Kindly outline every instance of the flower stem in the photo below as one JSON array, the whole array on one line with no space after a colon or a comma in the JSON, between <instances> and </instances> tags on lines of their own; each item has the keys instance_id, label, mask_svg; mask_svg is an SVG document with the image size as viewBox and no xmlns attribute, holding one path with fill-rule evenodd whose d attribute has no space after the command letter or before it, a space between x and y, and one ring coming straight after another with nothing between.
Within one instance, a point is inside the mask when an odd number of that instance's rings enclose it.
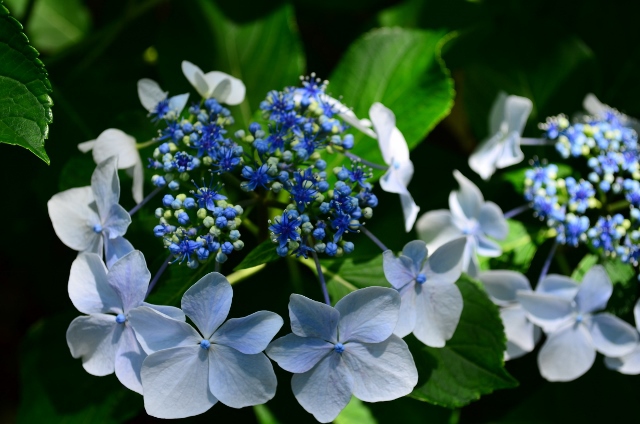
<instances>
[{"instance_id":1,"label":"flower stem","mask_svg":"<svg viewBox=\"0 0 640 424\"><path fill-rule=\"evenodd\" d=\"M145 142L140 143L136 143L136 148L139 150L154 144L159 142L161 140L156 139L152 139Z\"/></svg>"},{"instance_id":2,"label":"flower stem","mask_svg":"<svg viewBox=\"0 0 640 424\"><path fill-rule=\"evenodd\" d=\"M375 169L378 169L386 171L389 167L385 165L381 165L373 163L361 158L358 156L354 154L347 151L342 150L341 153L352 160L358 162Z\"/></svg>"},{"instance_id":3,"label":"flower stem","mask_svg":"<svg viewBox=\"0 0 640 424\"><path fill-rule=\"evenodd\" d=\"M524 204L509 211L504 213L504 218L506 219L510 219L531 208L532 207L528 204Z\"/></svg>"},{"instance_id":4,"label":"flower stem","mask_svg":"<svg viewBox=\"0 0 640 424\"><path fill-rule=\"evenodd\" d=\"M156 284L159 279L162 275L168 266L170 262L171 256L169 256L163 263L162 265L154 276L149 285L146 293L145 298L148 297L148 296Z\"/></svg>"},{"instance_id":5,"label":"flower stem","mask_svg":"<svg viewBox=\"0 0 640 424\"><path fill-rule=\"evenodd\" d=\"M536 138L524 138L524 137L520 139L520 145L533 146L540 146L551 145L555 144L555 141L551 140Z\"/></svg>"},{"instance_id":6,"label":"flower stem","mask_svg":"<svg viewBox=\"0 0 640 424\"><path fill-rule=\"evenodd\" d=\"M316 252L314 250L311 252L315 263L321 287L323 294L324 300L327 305L332 306L330 300L321 266Z\"/></svg>"},{"instance_id":7,"label":"flower stem","mask_svg":"<svg viewBox=\"0 0 640 424\"><path fill-rule=\"evenodd\" d=\"M389 250L380 240L367 229L363 226L360 226L360 230L374 242L383 252L387 250Z\"/></svg>"},{"instance_id":8,"label":"flower stem","mask_svg":"<svg viewBox=\"0 0 640 424\"><path fill-rule=\"evenodd\" d=\"M217 261L215 261L214 270L216 272L220 272L221 267L221 263Z\"/></svg>"},{"instance_id":9,"label":"flower stem","mask_svg":"<svg viewBox=\"0 0 640 424\"><path fill-rule=\"evenodd\" d=\"M538 281L538 285L545 278L548 272L551 262L551 261L555 254L558 244L557 240L554 240L554 244L552 246L548 256L543 265L543 267Z\"/></svg>"},{"instance_id":10,"label":"flower stem","mask_svg":"<svg viewBox=\"0 0 640 424\"><path fill-rule=\"evenodd\" d=\"M610 213L614 212L628 208L630 203L626 200L619 200L621 201L614 202L607 206L607 211Z\"/></svg>"},{"instance_id":11,"label":"flower stem","mask_svg":"<svg viewBox=\"0 0 640 424\"><path fill-rule=\"evenodd\" d=\"M158 187L155 189L144 198L140 203L135 206L129 211L129 215L131 216L134 214L158 193L162 190L163 187Z\"/></svg>"}]
</instances>

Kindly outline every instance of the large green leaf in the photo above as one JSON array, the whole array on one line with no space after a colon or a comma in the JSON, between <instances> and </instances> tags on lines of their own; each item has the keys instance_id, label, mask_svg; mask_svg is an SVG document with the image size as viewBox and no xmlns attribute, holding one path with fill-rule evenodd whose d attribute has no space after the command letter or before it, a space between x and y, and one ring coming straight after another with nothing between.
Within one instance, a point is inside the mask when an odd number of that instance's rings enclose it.
<instances>
[{"instance_id":1,"label":"large green leaf","mask_svg":"<svg viewBox=\"0 0 640 424\"><path fill-rule=\"evenodd\" d=\"M352 395L351 401L347 405L334 420L334 424L377 424L377 421L371 412L364 403Z\"/></svg>"},{"instance_id":2,"label":"large green leaf","mask_svg":"<svg viewBox=\"0 0 640 424\"><path fill-rule=\"evenodd\" d=\"M516 387L518 383L504 368L503 353L506 346L506 339L497 306L493 304L477 283L463 276L457 283L464 300L464 308L456 331L444 348L433 348L425 346L415 339L410 337L409 342L421 379L411 395L414 398L447 407L460 407L480 398L482 394L487 394L499 389Z\"/></svg>"},{"instance_id":3,"label":"large green leaf","mask_svg":"<svg viewBox=\"0 0 640 424\"><path fill-rule=\"evenodd\" d=\"M443 38L445 32L436 32L395 28L382 28L367 33L353 43L331 76L328 91L335 97L342 97L342 102L351 107L359 118L368 118L369 107L375 102L381 102L395 113L398 127L402 132L411 148L419 144L440 120L448 114L453 105L454 89L449 73L440 57L440 47L447 38ZM356 142L353 153L365 159L382 164L382 158L375 141L356 133ZM337 166L342 162L342 158L336 157L328 167Z\"/></svg>"},{"instance_id":4,"label":"large green leaf","mask_svg":"<svg viewBox=\"0 0 640 424\"><path fill-rule=\"evenodd\" d=\"M30 150L48 164L49 159L44 149L44 141L48 136L48 124L52 122L51 106L52 102L49 96L51 89L43 63L38 59L38 52L29 43L27 38L22 31L22 25L10 15L8 10L0 2L0 143L19 145Z\"/></svg>"},{"instance_id":5,"label":"large green leaf","mask_svg":"<svg viewBox=\"0 0 640 424\"><path fill-rule=\"evenodd\" d=\"M234 271L253 267L275 261L281 258L276 252L276 245L270 240L266 240L250 251L244 258L234 269Z\"/></svg>"}]
</instances>

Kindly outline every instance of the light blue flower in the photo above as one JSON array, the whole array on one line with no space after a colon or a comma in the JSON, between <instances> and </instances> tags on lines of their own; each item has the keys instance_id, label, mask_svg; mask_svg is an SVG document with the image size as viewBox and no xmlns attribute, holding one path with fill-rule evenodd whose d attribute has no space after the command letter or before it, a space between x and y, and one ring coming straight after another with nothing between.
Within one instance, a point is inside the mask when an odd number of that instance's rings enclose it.
<instances>
[{"instance_id":1,"label":"light blue flower","mask_svg":"<svg viewBox=\"0 0 640 424\"><path fill-rule=\"evenodd\" d=\"M352 395L364 401L373 402L392 400L410 393L417 383L418 373L405 341L392 334L398 318L400 303L400 297L396 291L381 287L369 287L348 294L333 307L317 302L296 294L291 295L289 305L292 333L273 341L265 352L284 369L293 373L292 384L293 393L300 404L320 422L331 422L349 402Z\"/></svg>"},{"instance_id":2,"label":"light blue flower","mask_svg":"<svg viewBox=\"0 0 640 424\"><path fill-rule=\"evenodd\" d=\"M231 286L224 276L214 272L206 275L185 292L181 302L182 309L195 325L197 330L187 323L167 317L149 308L142 307L132 311L130 319L138 340L148 356L143 363L141 374L145 408L148 414L160 418L182 418L204 413L219 400L230 407L237 408L265 403L274 396L277 382L271 363L262 352L281 327L283 322L281 317L272 312L260 311L246 317L230 319L223 324L229 312L233 293Z\"/></svg>"},{"instance_id":3,"label":"light blue flower","mask_svg":"<svg viewBox=\"0 0 640 424\"><path fill-rule=\"evenodd\" d=\"M581 283L560 275L549 275L539 283L534 292L518 290L517 299L525 310L530 321L541 327L548 337L538 354L538 365L542 376L550 381L571 381L586 373L591 367L598 351L609 357L618 358L630 353L638 343L638 332L631 326L615 316L608 313L594 313L599 310L604 309L613 291L613 286L603 266L596 265L586 273Z\"/></svg>"},{"instance_id":4,"label":"light blue flower","mask_svg":"<svg viewBox=\"0 0 640 424\"><path fill-rule=\"evenodd\" d=\"M90 186L69 189L53 196L47 203L50 218L56 233L62 242L69 247L80 252L92 252L102 256L103 250L109 268L117 259L134 250L130 242L122 237L125 233L131 221L129 214L123 207L119 205L120 188L117 170L117 157L112 157L98 164L93 173Z\"/></svg>"},{"instance_id":5,"label":"light blue flower","mask_svg":"<svg viewBox=\"0 0 640 424\"><path fill-rule=\"evenodd\" d=\"M189 97L188 93L174 96L169 98L168 93L163 91L158 84L158 83L150 79L145 78L138 81L137 85L139 98L143 107L149 111L150 116L154 116L153 121L157 121L163 119L170 120L174 120L178 118L186 105Z\"/></svg>"},{"instance_id":6,"label":"light blue flower","mask_svg":"<svg viewBox=\"0 0 640 424\"><path fill-rule=\"evenodd\" d=\"M459 289L455 284L461 273L461 261L465 249L466 237L462 237L440 246L429 258L425 242L419 240L411 241L405 245L400 257L396 257L392 251L388 250L383 253L383 263L385 276L390 283L400 293L401 301L399 319L394 331L395 336L404 337L412 332L424 344L433 347L443 347L452 336L458 324L463 307L463 299Z\"/></svg>"},{"instance_id":7,"label":"light blue flower","mask_svg":"<svg viewBox=\"0 0 640 424\"><path fill-rule=\"evenodd\" d=\"M609 368L624 374L632 375L636 375L640 374L640 342L638 342L630 353L617 358L609 357L605 357L605 365ZM640 331L640 300L638 300L635 305L634 310L634 316L637 330Z\"/></svg>"},{"instance_id":8,"label":"light blue flower","mask_svg":"<svg viewBox=\"0 0 640 424\"><path fill-rule=\"evenodd\" d=\"M176 319L184 321L184 314L178 308L152 305L143 302L147 291L150 275L141 251L133 251L114 263L108 271L98 255L91 253L81 253L72 264L68 287L69 297L76 308L87 315L78 317L71 322L66 333L67 342L73 358L81 358L86 371L93 375L104 376L114 372L121 383L131 390L142 393L140 370L146 354L137 341L129 321L129 315L136 307L144 305Z\"/></svg>"}]
</instances>

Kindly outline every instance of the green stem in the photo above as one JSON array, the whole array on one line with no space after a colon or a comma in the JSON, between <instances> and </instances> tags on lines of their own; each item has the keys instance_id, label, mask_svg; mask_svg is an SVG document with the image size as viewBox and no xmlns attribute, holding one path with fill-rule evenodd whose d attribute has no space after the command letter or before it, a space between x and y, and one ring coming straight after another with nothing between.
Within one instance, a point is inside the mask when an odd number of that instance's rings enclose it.
<instances>
[{"instance_id":1,"label":"green stem","mask_svg":"<svg viewBox=\"0 0 640 424\"><path fill-rule=\"evenodd\" d=\"M160 140L156 140L152 139L145 142L140 143L136 143L136 147L139 151L140 150L156 143Z\"/></svg>"},{"instance_id":2,"label":"green stem","mask_svg":"<svg viewBox=\"0 0 640 424\"><path fill-rule=\"evenodd\" d=\"M616 202L612 203L607 206L607 210L610 214L611 213L622 210L628 208L630 203L626 200L621 200Z\"/></svg>"}]
</instances>

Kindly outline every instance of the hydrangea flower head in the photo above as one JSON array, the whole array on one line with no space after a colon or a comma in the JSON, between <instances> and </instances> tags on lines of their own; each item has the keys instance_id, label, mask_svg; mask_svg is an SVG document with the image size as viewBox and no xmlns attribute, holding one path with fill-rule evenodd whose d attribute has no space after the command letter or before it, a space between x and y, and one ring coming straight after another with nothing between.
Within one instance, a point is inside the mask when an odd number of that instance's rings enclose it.
<instances>
[{"instance_id":1,"label":"hydrangea flower head","mask_svg":"<svg viewBox=\"0 0 640 424\"><path fill-rule=\"evenodd\" d=\"M139 342L148 356L143 363L141 373L145 408L148 414L160 418L181 418L201 414L211 408L218 400L227 405L236 408L265 403L274 396L277 382L271 363L262 352L283 324L281 317L271 312L260 311L246 317L231 319L224 322L229 312L233 293L231 286L224 276L215 272L206 275L185 292L180 306L196 327L159 313L150 308L141 307L133 311L130 319Z\"/></svg>"},{"instance_id":2,"label":"hydrangea flower head","mask_svg":"<svg viewBox=\"0 0 640 424\"><path fill-rule=\"evenodd\" d=\"M182 61L182 71L186 78L201 96L206 99L215 98L218 102L230 105L238 105L245 99L246 87L242 81L232 76L220 71L212 71L205 74L199 67L188 61Z\"/></svg>"},{"instance_id":3,"label":"hydrangea flower head","mask_svg":"<svg viewBox=\"0 0 640 424\"><path fill-rule=\"evenodd\" d=\"M273 341L265 352L284 369L294 374L291 383L294 395L300 404L320 422L332 422L349 402L352 395L364 401L373 402L392 400L410 393L417 383L417 371L412 357L405 342L397 336L392 334L398 318L401 297L394 290L381 287L369 287L350 293L332 307L295 294L291 295L289 305L292 333Z\"/></svg>"},{"instance_id":4,"label":"hydrangea flower head","mask_svg":"<svg viewBox=\"0 0 640 424\"><path fill-rule=\"evenodd\" d=\"M463 307L463 300L459 288L454 284L461 275L461 261L465 250L466 238L462 237L440 246L429 258L426 243L420 240L411 241L405 245L400 257L396 257L392 251L388 250L383 253L383 262L385 277L401 296L401 303L399 319L394 332L397 336L402 337L412 333L426 345L434 347L443 347L452 336L458 324Z\"/></svg>"}]
</instances>

